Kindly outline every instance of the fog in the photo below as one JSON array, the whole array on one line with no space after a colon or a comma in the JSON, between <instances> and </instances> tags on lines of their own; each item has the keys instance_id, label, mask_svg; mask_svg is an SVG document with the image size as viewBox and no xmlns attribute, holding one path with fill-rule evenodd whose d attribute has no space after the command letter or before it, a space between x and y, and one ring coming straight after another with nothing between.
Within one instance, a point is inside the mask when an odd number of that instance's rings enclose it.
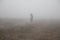
<instances>
[{"instance_id":1,"label":"fog","mask_svg":"<svg viewBox=\"0 0 60 40\"><path fill-rule=\"evenodd\" d=\"M0 18L30 18L30 13L31 13L35 16L33 17L39 19L42 18L49 18L47 19L52 18L60 18L60 0L0 0Z\"/></svg>"}]
</instances>

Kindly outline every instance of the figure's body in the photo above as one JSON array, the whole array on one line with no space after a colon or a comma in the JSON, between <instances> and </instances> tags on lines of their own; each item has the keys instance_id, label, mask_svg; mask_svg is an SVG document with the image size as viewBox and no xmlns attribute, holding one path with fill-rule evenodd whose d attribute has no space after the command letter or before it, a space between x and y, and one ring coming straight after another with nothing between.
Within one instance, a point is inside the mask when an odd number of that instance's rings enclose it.
<instances>
[{"instance_id":1,"label":"figure's body","mask_svg":"<svg viewBox=\"0 0 60 40\"><path fill-rule=\"evenodd\" d=\"M33 19L33 14L32 13L30 14L31 18L30 20L32 23Z\"/></svg>"}]
</instances>

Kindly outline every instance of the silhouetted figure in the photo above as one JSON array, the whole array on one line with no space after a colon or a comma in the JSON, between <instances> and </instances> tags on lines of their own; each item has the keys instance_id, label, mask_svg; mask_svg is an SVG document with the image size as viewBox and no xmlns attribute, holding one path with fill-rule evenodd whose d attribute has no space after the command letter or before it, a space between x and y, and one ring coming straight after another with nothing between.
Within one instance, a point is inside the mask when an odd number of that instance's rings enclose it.
<instances>
[{"instance_id":1,"label":"silhouetted figure","mask_svg":"<svg viewBox=\"0 0 60 40\"><path fill-rule=\"evenodd\" d=\"M33 20L33 14L31 12L30 16L31 16L30 22L34 21Z\"/></svg>"}]
</instances>

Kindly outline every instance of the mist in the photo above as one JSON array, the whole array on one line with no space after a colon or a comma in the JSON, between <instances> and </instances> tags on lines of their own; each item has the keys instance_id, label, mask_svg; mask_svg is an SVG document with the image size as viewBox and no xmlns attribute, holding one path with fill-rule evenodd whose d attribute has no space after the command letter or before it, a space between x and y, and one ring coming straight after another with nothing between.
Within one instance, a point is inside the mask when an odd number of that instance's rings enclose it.
<instances>
[{"instance_id":1,"label":"mist","mask_svg":"<svg viewBox=\"0 0 60 40\"><path fill-rule=\"evenodd\" d=\"M60 1L58 0L0 0L0 18L30 18L30 13L31 13L35 16L33 17L39 19L42 18L46 18L44 19L48 18L47 19L53 18L57 18L60 19Z\"/></svg>"},{"instance_id":2,"label":"mist","mask_svg":"<svg viewBox=\"0 0 60 40\"><path fill-rule=\"evenodd\" d=\"M60 40L60 0L0 0L0 40Z\"/></svg>"}]
</instances>

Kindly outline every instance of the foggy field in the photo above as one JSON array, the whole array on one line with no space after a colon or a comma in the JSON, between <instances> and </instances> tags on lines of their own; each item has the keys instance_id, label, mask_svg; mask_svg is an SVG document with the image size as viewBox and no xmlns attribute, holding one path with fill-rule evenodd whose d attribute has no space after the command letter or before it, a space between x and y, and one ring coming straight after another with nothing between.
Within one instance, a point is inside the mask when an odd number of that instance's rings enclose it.
<instances>
[{"instance_id":1,"label":"foggy field","mask_svg":"<svg viewBox=\"0 0 60 40\"><path fill-rule=\"evenodd\" d=\"M26 22L28 21L23 22L24 20L23 21L11 20L12 21L8 20L7 21L5 20L0 20L0 40L60 40L60 20L41 20L37 21L39 20L33 21L32 23Z\"/></svg>"},{"instance_id":2,"label":"foggy field","mask_svg":"<svg viewBox=\"0 0 60 40\"><path fill-rule=\"evenodd\" d=\"M0 0L0 40L60 40L60 0Z\"/></svg>"}]
</instances>

